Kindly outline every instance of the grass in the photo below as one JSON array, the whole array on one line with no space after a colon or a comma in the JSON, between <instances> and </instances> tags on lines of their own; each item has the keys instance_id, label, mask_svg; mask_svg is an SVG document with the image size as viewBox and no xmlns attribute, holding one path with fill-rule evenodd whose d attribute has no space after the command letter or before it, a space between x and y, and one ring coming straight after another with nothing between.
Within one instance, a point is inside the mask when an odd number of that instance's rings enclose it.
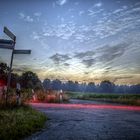
<instances>
[{"instance_id":1,"label":"grass","mask_svg":"<svg viewBox=\"0 0 140 140\"><path fill-rule=\"evenodd\" d=\"M107 94L91 93L87 93L71 92L66 93L68 94L70 98L80 99L85 100L92 100L101 101L114 103L118 103L130 105L135 105L140 106L140 94Z\"/></svg>"},{"instance_id":2,"label":"grass","mask_svg":"<svg viewBox=\"0 0 140 140\"><path fill-rule=\"evenodd\" d=\"M46 120L46 116L44 114L37 111L28 106L21 106L23 107L18 107L11 109L5 108L7 109L1 109L0 112L0 139L3 140L17 140L29 135L36 131L40 130L43 127Z\"/></svg>"}]
</instances>

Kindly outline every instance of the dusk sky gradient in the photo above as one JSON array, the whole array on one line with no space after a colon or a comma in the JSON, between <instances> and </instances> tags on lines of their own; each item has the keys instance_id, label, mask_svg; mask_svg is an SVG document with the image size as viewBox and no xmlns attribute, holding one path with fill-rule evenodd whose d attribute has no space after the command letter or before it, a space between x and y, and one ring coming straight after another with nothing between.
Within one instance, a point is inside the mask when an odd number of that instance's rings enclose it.
<instances>
[{"instance_id":1,"label":"dusk sky gradient","mask_svg":"<svg viewBox=\"0 0 140 140\"><path fill-rule=\"evenodd\" d=\"M7 26L17 37L16 49L32 49L32 55L14 55L13 71L20 73L29 70L35 71L42 80L46 78L55 79L57 78L61 80L88 81L92 81L96 83L100 82L102 80L110 80L118 84L135 84L140 83L140 0L27 0L0 0L0 38L8 38L3 32L3 27ZM9 63L11 51L2 49L0 49L0 61Z\"/></svg>"}]
</instances>

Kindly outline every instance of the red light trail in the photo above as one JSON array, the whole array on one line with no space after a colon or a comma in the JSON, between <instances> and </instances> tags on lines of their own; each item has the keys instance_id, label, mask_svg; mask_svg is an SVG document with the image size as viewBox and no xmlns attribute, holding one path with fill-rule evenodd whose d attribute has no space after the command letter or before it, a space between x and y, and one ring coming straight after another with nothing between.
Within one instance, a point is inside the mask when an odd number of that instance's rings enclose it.
<instances>
[{"instance_id":1,"label":"red light trail","mask_svg":"<svg viewBox=\"0 0 140 140\"><path fill-rule=\"evenodd\" d=\"M108 109L123 110L138 111L140 111L140 107L138 106L134 106L118 105L110 105L94 104L62 104L46 103L28 103L30 104L37 107L50 108L63 108L72 109L70 108L79 109L83 109L81 108L86 109Z\"/></svg>"}]
</instances>

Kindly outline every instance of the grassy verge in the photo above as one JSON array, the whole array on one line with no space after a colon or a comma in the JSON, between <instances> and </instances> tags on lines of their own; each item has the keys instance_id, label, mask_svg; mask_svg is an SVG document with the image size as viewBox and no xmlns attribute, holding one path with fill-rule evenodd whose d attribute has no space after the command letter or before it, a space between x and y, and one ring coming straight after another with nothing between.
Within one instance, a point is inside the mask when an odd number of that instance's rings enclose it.
<instances>
[{"instance_id":1,"label":"grassy verge","mask_svg":"<svg viewBox=\"0 0 140 140\"><path fill-rule=\"evenodd\" d=\"M130 105L135 105L140 106L140 94L99 94L95 93L97 94L93 93L80 93L68 92L70 93L66 93L72 98L86 100L92 100L101 101L114 103L118 103Z\"/></svg>"},{"instance_id":2,"label":"grassy verge","mask_svg":"<svg viewBox=\"0 0 140 140\"><path fill-rule=\"evenodd\" d=\"M25 137L42 128L43 127L46 120L46 116L44 114L37 111L28 106L21 106L23 107L19 107L11 109L1 109L0 112L0 139L3 140L17 140Z\"/></svg>"}]
</instances>

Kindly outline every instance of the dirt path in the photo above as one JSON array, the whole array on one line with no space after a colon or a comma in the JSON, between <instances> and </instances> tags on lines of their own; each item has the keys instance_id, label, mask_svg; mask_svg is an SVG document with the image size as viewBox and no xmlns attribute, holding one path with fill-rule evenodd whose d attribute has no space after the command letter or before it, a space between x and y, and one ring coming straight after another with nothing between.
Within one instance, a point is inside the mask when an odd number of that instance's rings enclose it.
<instances>
[{"instance_id":1,"label":"dirt path","mask_svg":"<svg viewBox=\"0 0 140 140\"><path fill-rule=\"evenodd\" d=\"M47 115L49 119L46 124L45 128L41 131L37 133L26 139L27 140L140 140L140 107L136 108L132 108L128 106L112 105L113 104L105 105L101 103L100 103L89 101L71 100L71 104L32 104L33 107L43 112Z\"/></svg>"}]
</instances>

